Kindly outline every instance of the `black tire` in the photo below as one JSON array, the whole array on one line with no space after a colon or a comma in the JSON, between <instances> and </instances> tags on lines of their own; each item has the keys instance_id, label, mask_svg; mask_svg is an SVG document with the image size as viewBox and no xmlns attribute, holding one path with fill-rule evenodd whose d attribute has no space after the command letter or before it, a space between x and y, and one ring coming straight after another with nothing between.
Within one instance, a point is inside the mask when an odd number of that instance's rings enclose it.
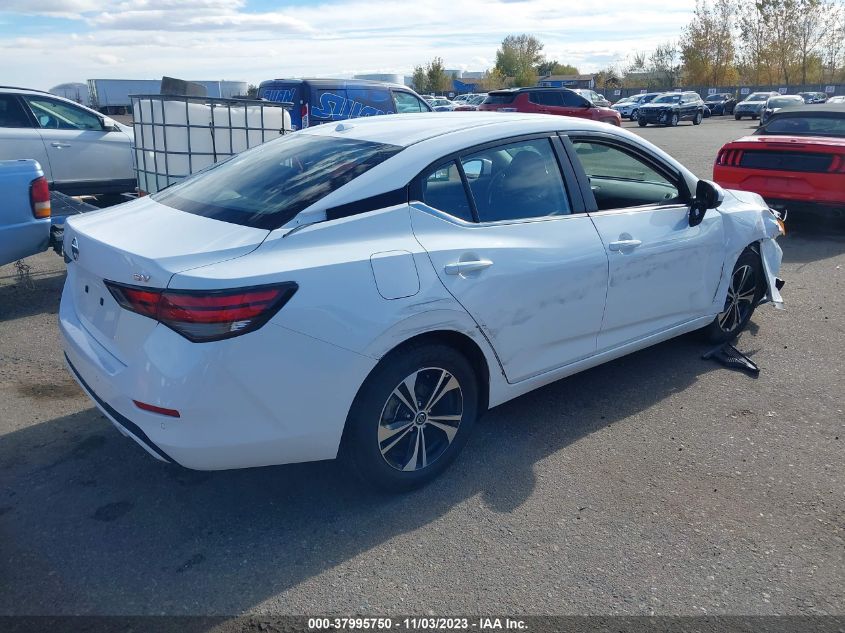
<instances>
[{"instance_id":1,"label":"black tire","mask_svg":"<svg viewBox=\"0 0 845 633\"><path fill-rule=\"evenodd\" d=\"M766 283L759 255L747 248L739 257L733 269L723 312L716 316L713 321L703 329L706 338L713 343L722 343L735 339L747 325L766 289ZM744 277L744 271L747 267L750 277ZM733 301L736 296L740 297L738 301Z\"/></svg>"},{"instance_id":2,"label":"black tire","mask_svg":"<svg viewBox=\"0 0 845 633\"><path fill-rule=\"evenodd\" d=\"M347 418L341 455L368 485L395 492L411 490L430 482L445 470L465 445L478 415L478 382L473 368L463 355L451 347L440 344L423 344L402 348L385 356L368 377L357 395ZM411 394L407 381L411 379L415 394ZM416 395L416 402L408 403L409 395ZM456 420L434 419L461 416ZM424 408L439 393L433 405ZM458 387L451 387L453 379ZM456 429L452 434L446 429Z\"/></svg>"},{"instance_id":3,"label":"black tire","mask_svg":"<svg viewBox=\"0 0 845 633\"><path fill-rule=\"evenodd\" d=\"M758 116L759 115L753 115L752 113L751 118L753 120L757 120Z\"/></svg>"},{"instance_id":4,"label":"black tire","mask_svg":"<svg viewBox=\"0 0 845 633\"><path fill-rule=\"evenodd\" d=\"M640 127L644 127L647 126L647 121L643 118L639 118L638 120L638 124Z\"/></svg>"},{"instance_id":5,"label":"black tire","mask_svg":"<svg viewBox=\"0 0 845 633\"><path fill-rule=\"evenodd\" d=\"M695 125L699 125L702 121L703 116L701 112L699 112L701 111L697 112L693 120L693 124Z\"/></svg>"},{"instance_id":6,"label":"black tire","mask_svg":"<svg viewBox=\"0 0 845 633\"><path fill-rule=\"evenodd\" d=\"M635 109L630 113L629 117L630 121L634 122L633 121L638 119L638 111L639 110Z\"/></svg>"},{"instance_id":7,"label":"black tire","mask_svg":"<svg viewBox=\"0 0 845 633\"><path fill-rule=\"evenodd\" d=\"M734 114L734 119L738 121L742 119L742 116L739 114Z\"/></svg>"}]
</instances>

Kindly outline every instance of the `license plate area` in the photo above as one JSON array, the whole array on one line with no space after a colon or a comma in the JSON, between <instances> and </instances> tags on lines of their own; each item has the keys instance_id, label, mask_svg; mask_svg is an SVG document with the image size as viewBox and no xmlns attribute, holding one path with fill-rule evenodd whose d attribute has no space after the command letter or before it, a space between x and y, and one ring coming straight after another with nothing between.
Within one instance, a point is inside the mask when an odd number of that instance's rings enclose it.
<instances>
[{"instance_id":1,"label":"license plate area","mask_svg":"<svg viewBox=\"0 0 845 633\"><path fill-rule=\"evenodd\" d=\"M110 340L114 340L118 325L121 309L105 286L102 280L82 270L77 270L75 294L77 313L84 324L91 333L100 335Z\"/></svg>"}]
</instances>

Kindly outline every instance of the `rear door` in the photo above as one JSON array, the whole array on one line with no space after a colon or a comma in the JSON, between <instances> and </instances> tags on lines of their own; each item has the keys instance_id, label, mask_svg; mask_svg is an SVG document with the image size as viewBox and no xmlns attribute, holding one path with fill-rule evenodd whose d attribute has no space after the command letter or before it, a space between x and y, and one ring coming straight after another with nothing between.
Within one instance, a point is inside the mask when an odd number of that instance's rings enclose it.
<instances>
[{"instance_id":1,"label":"rear door","mask_svg":"<svg viewBox=\"0 0 845 633\"><path fill-rule=\"evenodd\" d=\"M53 181L58 189L73 193L87 193L88 183L132 182L135 178L130 136L123 132L103 129L102 120L94 113L66 102L44 96L27 96L23 97L38 124L50 161Z\"/></svg>"},{"instance_id":2,"label":"rear door","mask_svg":"<svg viewBox=\"0 0 845 633\"><path fill-rule=\"evenodd\" d=\"M45 144L34 120L19 97L13 94L5 93L0 95L0 160L33 159L38 161L48 181L53 182L50 162Z\"/></svg>"},{"instance_id":3,"label":"rear door","mask_svg":"<svg viewBox=\"0 0 845 633\"><path fill-rule=\"evenodd\" d=\"M411 216L414 234L428 253L440 280L479 325L497 353L509 382L517 382L594 354L607 290L607 257L594 225L584 212L579 191L567 162L562 179L559 161L560 140L542 136L511 140L467 151L433 166L421 175L412 194Z\"/></svg>"},{"instance_id":4,"label":"rear door","mask_svg":"<svg viewBox=\"0 0 845 633\"><path fill-rule=\"evenodd\" d=\"M576 155L588 179L593 200L586 203L596 207L590 214L603 243L609 261L609 276L607 300L603 323L598 339L598 350L602 351L644 338L708 314L721 278L724 257L722 216L716 211L709 211L700 225L689 227L689 193L680 175L628 143L606 134L579 134L570 136Z\"/></svg>"}]
</instances>

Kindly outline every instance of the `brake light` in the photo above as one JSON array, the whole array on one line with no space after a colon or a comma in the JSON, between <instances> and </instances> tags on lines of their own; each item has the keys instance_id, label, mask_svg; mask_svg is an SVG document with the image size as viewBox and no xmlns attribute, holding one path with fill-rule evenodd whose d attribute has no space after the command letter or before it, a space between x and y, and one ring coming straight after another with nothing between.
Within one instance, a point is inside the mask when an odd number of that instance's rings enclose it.
<instances>
[{"instance_id":1,"label":"brake light","mask_svg":"<svg viewBox=\"0 0 845 633\"><path fill-rule=\"evenodd\" d=\"M716 164L724 166L739 166L743 154L743 150L729 149L721 149L717 155Z\"/></svg>"},{"instance_id":2,"label":"brake light","mask_svg":"<svg viewBox=\"0 0 845 633\"><path fill-rule=\"evenodd\" d=\"M172 329L192 342L206 342L226 339L259 329L283 307L298 289L298 285L292 282L235 289L206 291L188 290L152 289L122 284L106 280L105 284L119 305L125 309L153 319Z\"/></svg>"},{"instance_id":3,"label":"brake light","mask_svg":"<svg viewBox=\"0 0 845 633\"><path fill-rule=\"evenodd\" d=\"M301 129L309 127L309 107L307 103L303 103L301 107Z\"/></svg>"},{"instance_id":4,"label":"brake light","mask_svg":"<svg viewBox=\"0 0 845 633\"><path fill-rule=\"evenodd\" d=\"M829 166L828 165L827 171L831 173L845 173L845 155L834 155Z\"/></svg>"},{"instance_id":5,"label":"brake light","mask_svg":"<svg viewBox=\"0 0 845 633\"><path fill-rule=\"evenodd\" d=\"M51 206L49 186L46 178L42 176L32 181L30 185L30 193L31 209L34 217L38 219L43 219L51 217Z\"/></svg>"}]
</instances>

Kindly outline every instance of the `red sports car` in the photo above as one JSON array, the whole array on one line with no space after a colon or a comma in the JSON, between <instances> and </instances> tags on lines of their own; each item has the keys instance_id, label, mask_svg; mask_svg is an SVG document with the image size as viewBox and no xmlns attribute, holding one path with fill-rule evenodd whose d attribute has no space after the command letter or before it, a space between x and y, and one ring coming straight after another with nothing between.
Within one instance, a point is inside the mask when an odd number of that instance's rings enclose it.
<instances>
[{"instance_id":1,"label":"red sports car","mask_svg":"<svg viewBox=\"0 0 845 633\"><path fill-rule=\"evenodd\" d=\"M518 112L541 113L585 118L621 126L621 116L617 111L609 108L596 106L583 96L567 88L533 87L491 91L477 110L483 111Z\"/></svg>"},{"instance_id":2,"label":"red sports car","mask_svg":"<svg viewBox=\"0 0 845 633\"><path fill-rule=\"evenodd\" d=\"M751 135L728 143L719 151L714 168L714 180L724 187L756 192L773 206L786 208L807 207L845 209L845 104L788 107L773 114L767 122Z\"/></svg>"}]
</instances>

